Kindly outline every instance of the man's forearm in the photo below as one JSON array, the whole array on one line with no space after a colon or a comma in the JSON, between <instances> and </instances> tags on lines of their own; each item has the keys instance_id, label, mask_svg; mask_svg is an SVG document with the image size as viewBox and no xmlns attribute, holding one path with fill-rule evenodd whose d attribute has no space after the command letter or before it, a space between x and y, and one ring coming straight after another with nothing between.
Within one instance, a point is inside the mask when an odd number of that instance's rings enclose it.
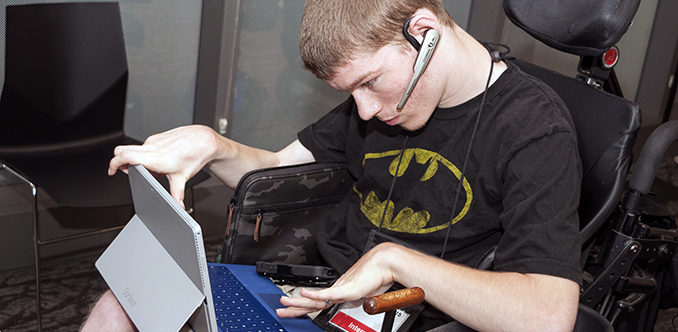
<instances>
[{"instance_id":1,"label":"man's forearm","mask_svg":"<svg viewBox=\"0 0 678 332\"><path fill-rule=\"evenodd\" d=\"M298 141L295 141L283 149L277 152L273 152L244 145L226 138L221 137L217 142L217 152L209 164L209 169L229 187L235 188L243 175L252 170L268 167L291 165L314 161L313 155Z\"/></svg>"},{"instance_id":2,"label":"man's forearm","mask_svg":"<svg viewBox=\"0 0 678 332\"><path fill-rule=\"evenodd\" d=\"M466 325L480 331L571 331L575 321L578 304L579 287L574 281L547 275L483 271L455 264L399 246L392 245L380 249L383 257L391 268L394 280L408 287L417 286L422 287L426 293L426 301Z\"/></svg>"},{"instance_id":3,"label":"man's forearm","mask_svg":"<svg viewBox=\"0 0 678 332\"><path fill-rule=\"evenodd\" d=\"M221 181L231 188L235 188L243 175L252 170L267 167L272 167L277 165L277 161L273 152L246 146L226 138L221 138L218 143L218 154L208 164L210 171L216 175Z\"/></svg>"}]
</instances>

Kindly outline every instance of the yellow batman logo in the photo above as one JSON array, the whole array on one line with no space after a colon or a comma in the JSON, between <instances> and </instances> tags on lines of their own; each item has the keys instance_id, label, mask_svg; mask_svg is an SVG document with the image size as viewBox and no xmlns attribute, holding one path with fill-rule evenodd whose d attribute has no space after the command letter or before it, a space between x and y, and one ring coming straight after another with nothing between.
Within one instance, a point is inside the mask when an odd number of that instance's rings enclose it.
<instances>
[{"instance_id":1,"label":"yellow batman logo","mask_svg":"<svg viewBox=\"0 0 678 332\"><path fill-rule=\"evenodd\" d=\"M386 202L380 201L375 192L370 192L364 197L354 186L354 191L359 195L361 202L361 212L378 228L385 209L386 213L384 217L383 227L392 231L415 234L422 234L434 232L448 227L450 223L446 222L437 226L426 228L431 215L426 211L414 211L409 206L403 209L394 217L394 205L391 201L386 208ZM367 160L389 157L395 157L389 167L389 171L392 176L400 177L405 173L413 159L419 164L428 166L420 181L426 181L432 178L442 165L451 171L461 181L461 173L455 165L437 153L422 149L415 148L413 149L387 151L382 153L369 153L364 156L363 167ZM464 217L469 210L473 195L469 182L464 177L463 185L466 196L466 202L461 212L454 217L451 224L453 225ZM398 169L398 163L402 152L402 160ZM395 174L397 168L399 174Z\"/></svg>"}]
</instances>

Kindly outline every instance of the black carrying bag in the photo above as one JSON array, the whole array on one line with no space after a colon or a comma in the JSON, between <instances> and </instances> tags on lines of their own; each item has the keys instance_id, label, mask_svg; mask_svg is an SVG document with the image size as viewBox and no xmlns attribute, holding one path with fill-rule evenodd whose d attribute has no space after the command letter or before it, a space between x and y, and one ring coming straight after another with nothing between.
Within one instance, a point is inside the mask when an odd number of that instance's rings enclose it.
<instances>
[{"instance_id":1,"label":"black carrying bag","mask_svg":"<svg viewBox=\"0 0 678 332\"><path fill-rule=\"evenodd\" d=\"M325 214L330 212L346 197L354 182L342 163L314 163L300 165L270 168L257 170L245 174L240 181L230 202L229 212L224 228L225 236L221 255L217 258L218 262L224 263L253 265L258 261L272 262L284 264L323 265L323 261L318 251L315 239L316 232Z\"/></svg>"}]
</instances>

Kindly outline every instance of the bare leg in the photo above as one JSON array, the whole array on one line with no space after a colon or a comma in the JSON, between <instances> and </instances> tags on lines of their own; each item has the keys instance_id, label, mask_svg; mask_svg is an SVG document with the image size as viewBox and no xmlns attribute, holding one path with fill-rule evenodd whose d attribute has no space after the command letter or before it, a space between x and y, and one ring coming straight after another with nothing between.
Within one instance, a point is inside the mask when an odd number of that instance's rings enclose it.
<instances>
[{"instance_id":1,"label":"bare leg","mask_svg":"<svg viewBox=\"0 0 678 332\"><path fill-rule=\"evenodd\" d=\"M99 300L95 305L82 327L80 332L109 331L132 332L137 331L132 322L116 298L109 289Z\"/></svg>"}]
</instances>

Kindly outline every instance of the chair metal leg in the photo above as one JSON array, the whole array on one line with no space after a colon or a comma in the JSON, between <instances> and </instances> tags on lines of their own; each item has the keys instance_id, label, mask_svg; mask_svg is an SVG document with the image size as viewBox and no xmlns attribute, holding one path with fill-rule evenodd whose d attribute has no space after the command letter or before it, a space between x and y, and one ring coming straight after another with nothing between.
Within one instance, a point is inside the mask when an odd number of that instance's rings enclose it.
<instances>
[{"instance_id":1,"label":"chair metal leg","mask_svg":"<svg viewBox=\"0 0 678 332\"><path fill-rule=\"evenodd\" d=\"M36 299L37 332L41 332L41 303L40 280L40 253L39 248L40 242L39 238L38 215L37 186L27 179L3 163L0 163L0 186L6 185L23 184L29 185L31 189L33 198L33 230L35 269Z\"/></svg>"},{"instance_id":2,"label":"chair metal leg","mask_svg":"<svg viewBox=\"0 0 678 332\"><path fill-rule=\"evenodd\" d=\"M37 187L31 183L29 183L31 187L34 200L33 205L33 227L34 235L33 233L34 245L35 271L36 297L36 304L37 326L37 331L41 332L41 308L40 275L40 270L39 231L37 219L38 210L37 191Z\"/></svg>"},{"instance_id":3,"label":"chair metal leg","mask_svg":"<svg viewBox=\"0 0 678 332\"><path fill-rule=\"evenodd\" d=\"M34 200L33 209L33 225L34 233L33 237L34 241L35 268L36 296L37 332L41 332L42 328L41 323L41 302L40 279L40 246L45 245L78 239L104 233L121 230L126 225L121 225L97 230L84 232L72 235L64 236L57 238L41 240L39 236L38 209L37 186L27 181L27 182L31 187Z\"/></svg>"}]
</instances>

